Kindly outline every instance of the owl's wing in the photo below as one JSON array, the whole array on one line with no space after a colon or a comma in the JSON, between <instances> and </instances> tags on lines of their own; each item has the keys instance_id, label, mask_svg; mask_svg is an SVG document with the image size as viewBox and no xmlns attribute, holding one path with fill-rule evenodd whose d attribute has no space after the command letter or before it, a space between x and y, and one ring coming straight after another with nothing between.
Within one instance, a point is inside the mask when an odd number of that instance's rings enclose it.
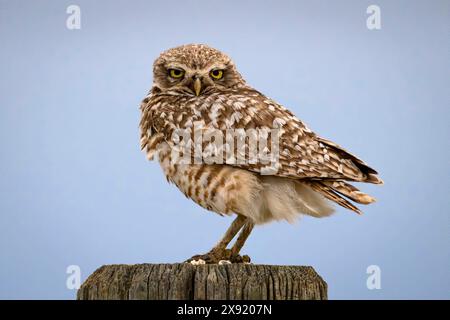
<instances>
[{"instance_id":1,"label":"owl's wing","mask_svg":"<svg viewBox=\"0 0 450 320\"><path fill-rule=\"evenodd\" d=\"M141 132L143 132L143 147L154 151L156 145L164 140L174 147L173 134L176 129L189 129L192 134L196 124L200 124L204 133L211 129L222 131L223 138L233 131L240 131L256 130L260 132L268 132L266 151L277 159L253 162L247 161L241 163L235 159L230 159L225 150L220 150L223 155L223 163L231 165L262 174L274 175L298 179L319 180L344 180L377 183L383 182L376 176L377 172L360 159L348 152L337 144L318 136L313 132L301 121L287 109L253 89L249 88L209 95L203 99L195 98L191 99L172 96L154 96L143 102L141 108L143 112L141 123ZM203 154L212 152L216 147L210 138L202 141L202 148ZM244 152L247 160L249 155L248 138L243 152L236 145L233 154ZM272 144L272 140L279 143Z\"/></svg>"}]
</instances>

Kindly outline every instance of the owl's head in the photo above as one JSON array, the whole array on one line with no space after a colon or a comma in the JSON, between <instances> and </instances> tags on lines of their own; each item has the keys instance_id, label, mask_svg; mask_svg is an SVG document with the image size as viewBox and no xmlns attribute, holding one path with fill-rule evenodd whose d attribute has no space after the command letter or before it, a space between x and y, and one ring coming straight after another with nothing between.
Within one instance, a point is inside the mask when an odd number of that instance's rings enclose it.
<instances>
[{"instance_id":1,"label":"owl's head","mask_svg":"<svg viewBox=\"0 0 450 320\"><path fill-rule=\"evenodd\" d=\"M154 77L153 80L153 90L157 92L165 92L169 91L173 93L191 96L197 96L230 89L234 89L245 86L245 82L232 61L228 56L218 50L202 44L189 44L170 49L164 52L155 60L153 68Z\"/></svg>"}]
</instances>

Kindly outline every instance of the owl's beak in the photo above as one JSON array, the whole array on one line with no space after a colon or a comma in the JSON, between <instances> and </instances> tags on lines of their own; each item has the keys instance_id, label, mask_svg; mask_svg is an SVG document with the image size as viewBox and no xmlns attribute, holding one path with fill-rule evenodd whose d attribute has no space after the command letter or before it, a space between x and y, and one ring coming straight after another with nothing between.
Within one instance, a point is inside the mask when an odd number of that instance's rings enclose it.
<instances>
[{"instance_id":1,"label":"owl's beak","mask_svg":"<svg viewBox=\"0 0 450 320\"><path fill-rule=\"evenodd\" d=\"M196 96L199 96L202 88L201 88L202 86L200 78L196 78L194 79L194 83L193 85Z\"/></svg>"}]
</instances>

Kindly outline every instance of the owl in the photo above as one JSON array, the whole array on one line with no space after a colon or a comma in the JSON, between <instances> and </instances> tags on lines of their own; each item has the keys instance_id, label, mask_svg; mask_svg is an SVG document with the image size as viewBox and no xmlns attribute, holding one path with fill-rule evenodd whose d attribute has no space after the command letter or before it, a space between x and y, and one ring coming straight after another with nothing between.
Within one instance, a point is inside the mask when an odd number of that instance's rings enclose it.
<instances>
[{"instance_id":1,"label":"owl","mask_svg":"<svg viewBox=\"0 0 450 320\"><path fill-rule=\"evenodd\" d=\"M332 215L334 203L360 214L360 210L352 203L367 204L374 202L374 198L358 190L351 182L383 183L375 171L363 161L337 144L319 136L312 131L288 109L248 85L230 58L219 50L200 44L188 44L164 51L155 61L153 67L153 86L141 104L141 147L150 161L156 156L168 181L176 185L184 195L206 209L222 215L237 215L223 237L209 252L194 256L186 261L202 261L208 263L217 263L223 260L234 262L249 262L250 257L239 254L254 226L277 220L292 222L302 214L319 218ZM235 241L229 249L230 242L237 236Z\"/></svg>"}]
</instances>

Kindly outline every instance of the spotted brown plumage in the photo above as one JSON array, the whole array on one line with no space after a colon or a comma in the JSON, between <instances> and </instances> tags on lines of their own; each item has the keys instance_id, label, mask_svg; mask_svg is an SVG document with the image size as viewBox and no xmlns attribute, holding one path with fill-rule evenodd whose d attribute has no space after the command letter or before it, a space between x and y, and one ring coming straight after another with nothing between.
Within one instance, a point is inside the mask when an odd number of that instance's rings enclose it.
<instances>
[{"instance_id":1,"label":"spotted brown plumage","mask_svg":"<svg viewBox=\"0 0 450 320\"><path fill-rule=\"evenodd\" d=\"M359 209L348 200L367 205L375 200L347 182L382 183L374 169L336 144L315 134L289 110L246 84L229 57L217 50L204 45L186 45L163 52L154 64L154 80L152 89L141 104L141 146L150 160L157 154L168 181L172 182L187 196L203 207L220 214L235 214L245 217L238 243L231 250L236 257L253 225L281 219L292 221L302 213L317 217L327 216L333 212L328 200L359 213ZM216 139L198 140L194 134L212 132L218 137L228 137L229 131L236 132L240 130L247 132L272 132L266 135L268 140L277 141L276 150L273 144L268 143L265 150L270 154L276 154L276 162L252 161L240 162L229 158L225 149L240 153L244 158L249 156L251 148L246 139L242 150L224 140L224 145L217 149ZM188 133L188 140L182 139L183 151L192 150L192 155L190 163L181 163L172 159L173 153L181 144L177 134L180 129ZM226 244L232 239L225 239L204 257L214 262L213 257L223 257ZM215 156L215 163L195 162L196 155L201 157L206 153ZM175 70L184 75L179 79L171 78L169 70ZM196 146L201 146L201 154L195 153ZM276 135L271 130L276 128Z\"/></svg>"}]
</instances>

